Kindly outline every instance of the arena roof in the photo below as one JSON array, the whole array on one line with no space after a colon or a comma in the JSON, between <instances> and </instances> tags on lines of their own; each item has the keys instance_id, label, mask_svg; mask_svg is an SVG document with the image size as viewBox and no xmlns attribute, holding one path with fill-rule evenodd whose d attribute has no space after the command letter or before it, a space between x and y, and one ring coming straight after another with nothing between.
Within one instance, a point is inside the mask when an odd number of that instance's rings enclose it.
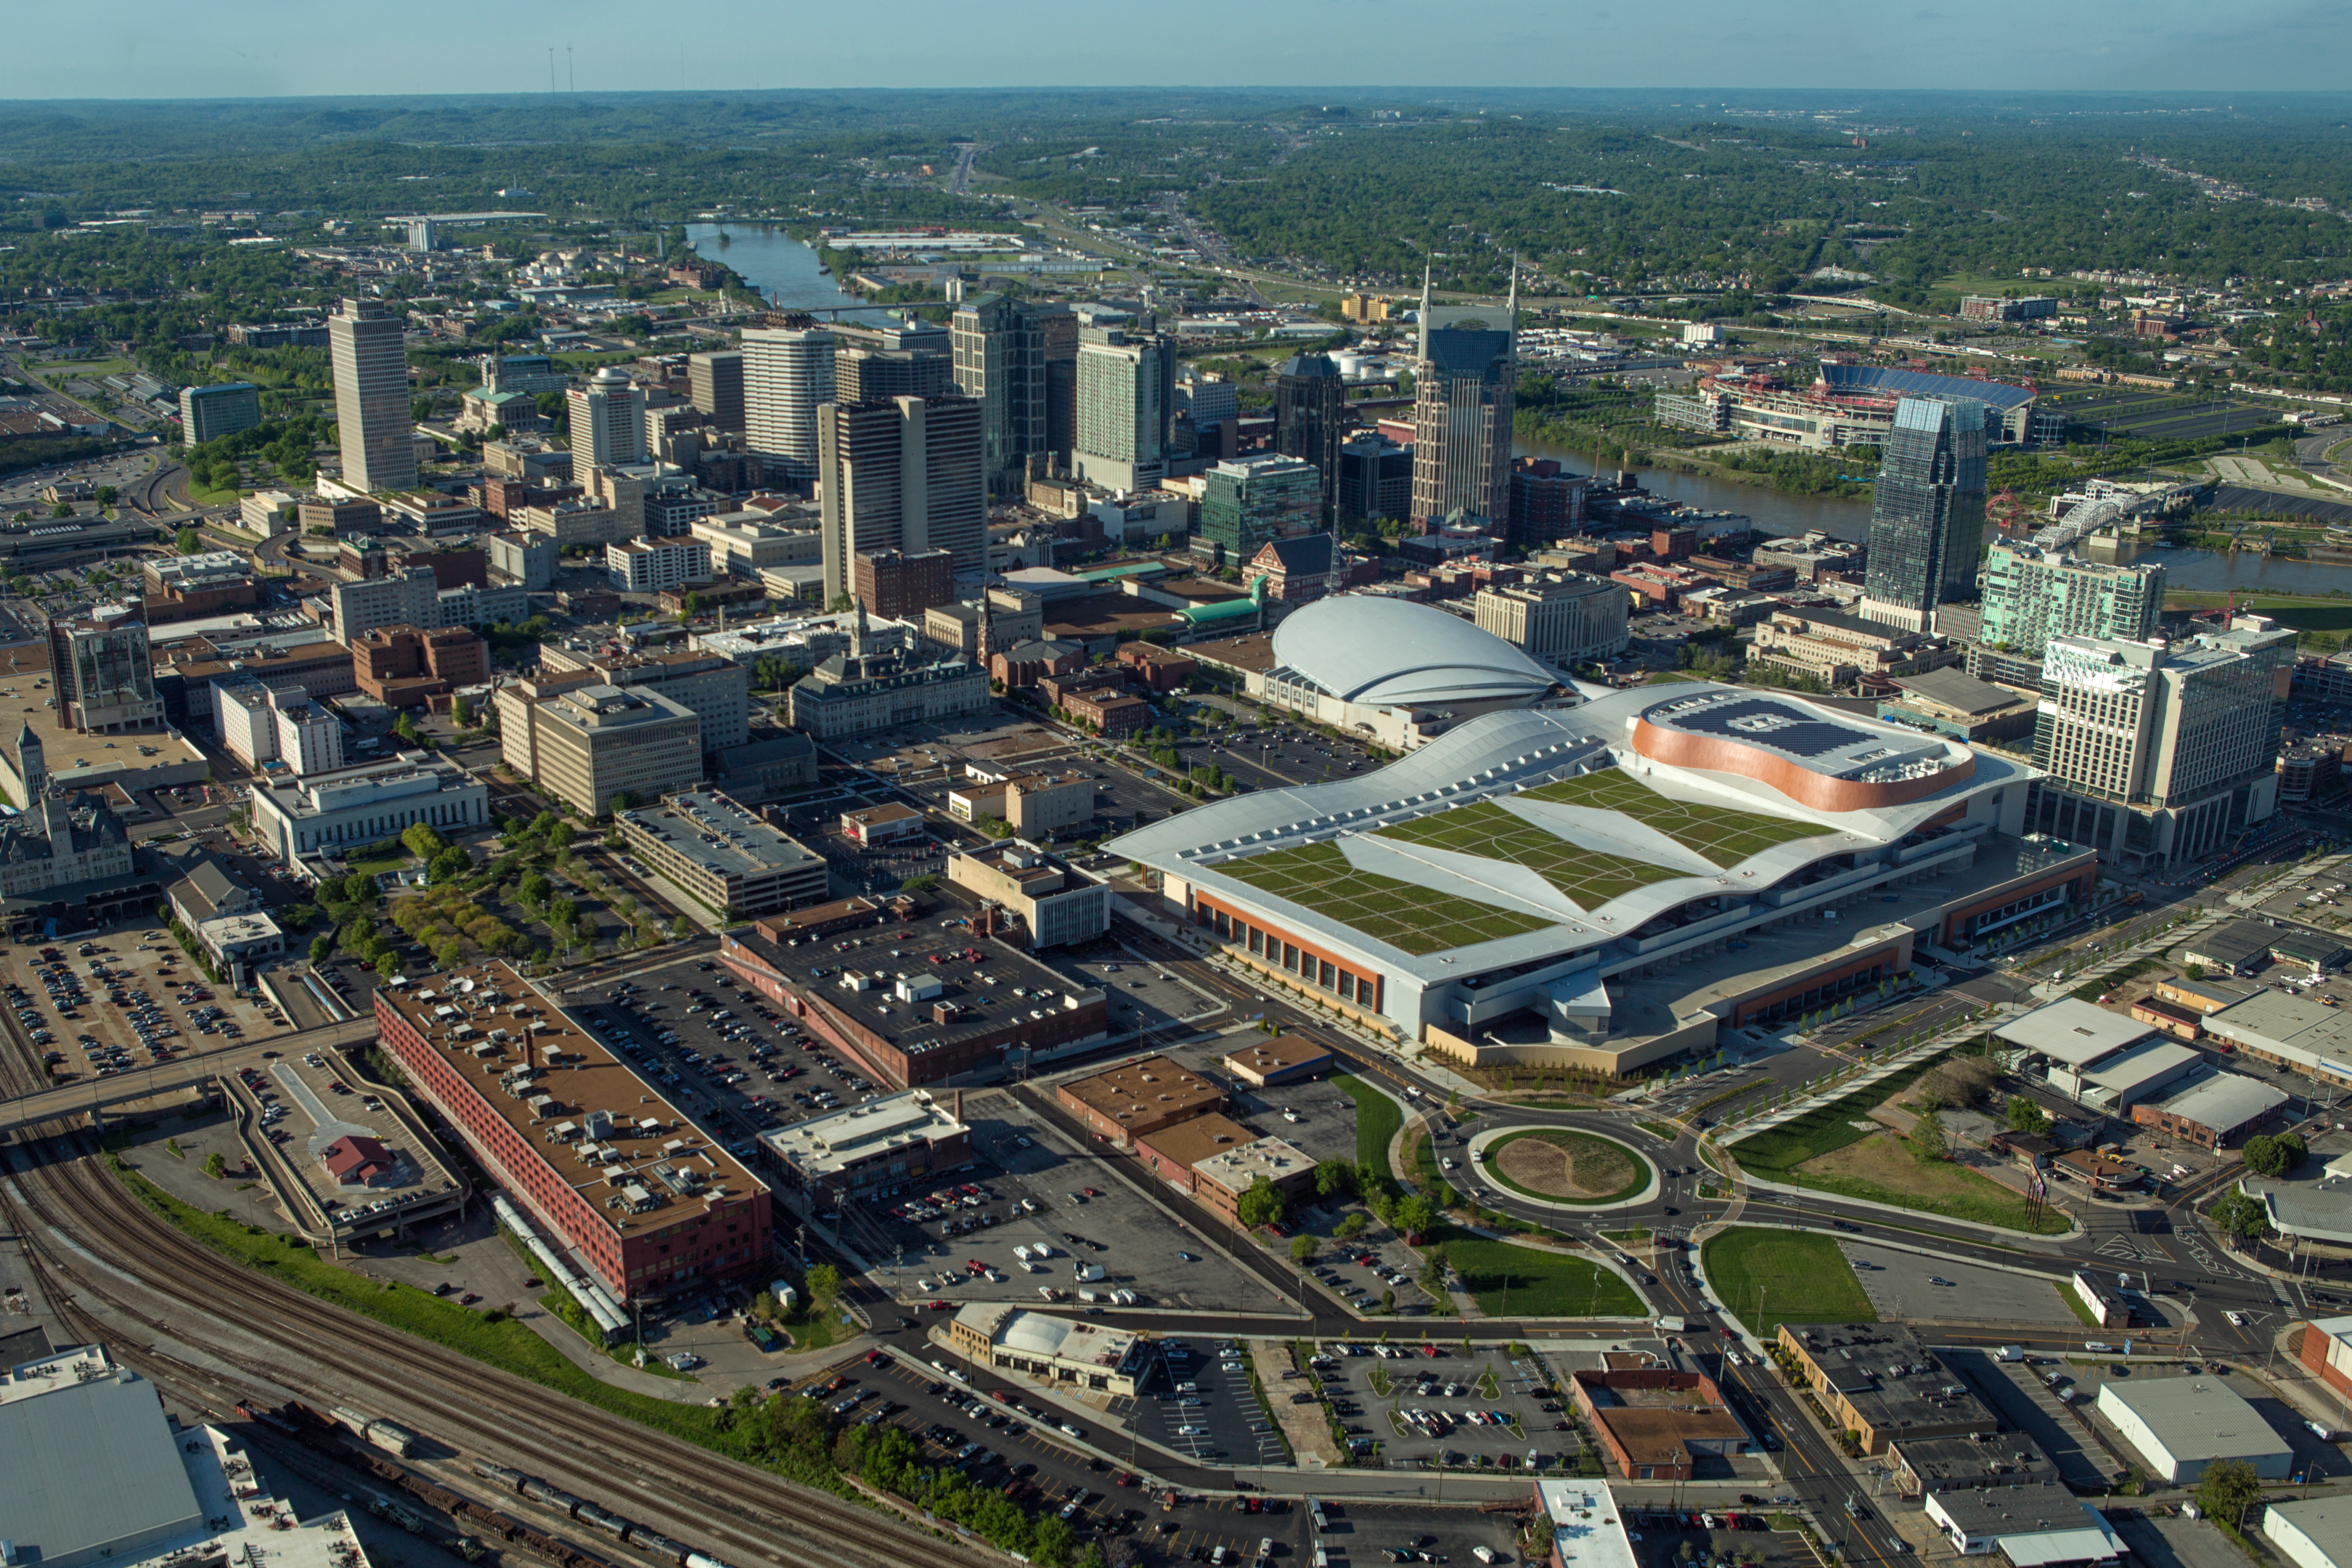
<instances>
[{"instance_id":1,"label":"arena roof","mask_svg":"<svg viewBox=\"0 0 2352 1568\"><path fill-rule=\"evenodd\" d=\"M1769 781L1736 773L1685 768L1642 756L1625 743L1661 697L1654 689L1609 693L1576 710L1510 710L1476 716L1380 771L1314 785L1254 792L1151 824L1105 846L1108 853L1151 866L1210 895L1247 907L1285 906L1282 919L1388 965L1433 979L1446 976L1454 951L1482 945L1476 963L1516 963L1607 943L1692 900L1768 887L1839 850L1895 841L1978 794L2029 776L2026 770L1990 752L1976 755L1973 773L1932 776L1918 798L1838 812L1802 805ZM1916 732L1776 697L1802 719L1902 746L1922 742ZM1675 688L1676 700L1716 696L1752 699L1755 693L1696 682Z\"/></svg>"},{"instance_id":2,"label":"arena roof","mask_svg":"<svg viewBox=\"0 0 2352 1568\"><path fill-rule=\"evenodd\" d=\"M1284 618L1273 635L1275 659L1343 700L1368 705L1426 705L1538 696L1557 683L1557 677L1514 646L1461 618L1428 605L1373 595L1340 595L1308 604Z\"/></svg>"},{"instance_id":3,"label":"arena roof","mask_svg":"<svg viewBox=\"0 0 2352 1568\"><path fill-rule=\"evenodd\" d=\"M1834 394L1903 397L1906 396L1976 400L2004 411L2032 403L2037 395L2031 389L2005 383L1882 366L1823 363L1819 369L1822 387Z\"/></svg>"}]
</instances>

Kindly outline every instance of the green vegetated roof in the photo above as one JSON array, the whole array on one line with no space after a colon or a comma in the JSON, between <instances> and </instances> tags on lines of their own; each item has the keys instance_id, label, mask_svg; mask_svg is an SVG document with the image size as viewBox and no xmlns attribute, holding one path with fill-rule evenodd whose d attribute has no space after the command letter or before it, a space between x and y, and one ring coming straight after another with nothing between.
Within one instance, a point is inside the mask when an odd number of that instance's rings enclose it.
<instances>
[{"instance_id":1,"label":"green vegetated roof","mask_svg":"<svg viewBox=\"0 0 2352 1568\"><path fill-rule=\"evenodd\" d=\"M1834 831L1821 825L1671 800L1644 786L1621 769L1611 768L1527 790L1524 798L1621 813L1661 832L1726 869L1768 848L1799 839L1824 836Z\"/></svg>"},{"instance_id":2,"label":"green vegetated roof","mask_svg":"<svg viewBox=\"0 0 2352 1568\"><path fill-rule=\"evenodd\" d=\"M1482 802L1381 828L1377 837L1507 862L1531 869L1584 910L1591 910L1642 886L1686 875L1676 869L1638 862L1576 845L1490 802Z\"/></svg>"},{"instance_id":3,"label":"green vegetated roof","mask_svg":"<svg viewBox=\"0 0 2352 1568\"><path fill-rule=\"evenodd\" d=\"M1373 939L1416 956L1537 931L1555 921L1434 891L1396 879L1360 871L1350 864L1338 846L1326 841L1225 861L1214 868L1218 872L1339 922Z\"/></svg>"}]
</instances>

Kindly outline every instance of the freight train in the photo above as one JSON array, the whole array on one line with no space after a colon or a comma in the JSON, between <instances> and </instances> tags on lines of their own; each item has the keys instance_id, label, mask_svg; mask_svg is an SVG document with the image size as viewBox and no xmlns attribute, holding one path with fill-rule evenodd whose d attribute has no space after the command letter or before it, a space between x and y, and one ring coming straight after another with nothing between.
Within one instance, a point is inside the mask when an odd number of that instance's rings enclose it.
<instances>
[{"instance_id":1,"label":"freight train","mask_svg":"<svg viewBox=\"0 0 2352 1568\"><path fill-rule=\"evenodd\" d=\"M560 1568L625 1568L517 1519L442 1488L432 1479L346 1439L346 1429L359 1427L358 1436L384 1444L387 1426L404 1441L404 1454L420 1439L404 1429L338 1409L341 1422L296 1403L276 1407L247 1400L235 1407L242 1417L263 1424L326 1456L403 1490L457 1522L461 1529L527 1552ZM675 1568L728 1568L727 1564L545 1482L500 1467L477 1462L472 1469L506 1490L558 1510Z\"/></svg>"}]
</instances>

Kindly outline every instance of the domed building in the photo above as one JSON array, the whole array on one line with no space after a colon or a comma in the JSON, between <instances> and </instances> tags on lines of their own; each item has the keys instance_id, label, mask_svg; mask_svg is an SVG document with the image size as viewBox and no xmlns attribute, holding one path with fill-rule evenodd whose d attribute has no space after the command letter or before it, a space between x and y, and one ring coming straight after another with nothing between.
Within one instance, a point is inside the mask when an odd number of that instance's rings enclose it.
<instances>
[{"instance_id":1,"label":"domed building","mask_svg":"<svg viewBox=\"0 0 2352 1568\"><path fill-rule=\"evenodd\" d=\"M1307 604L1280 622L1272 635L1270 658L1261 669L1244 669L1247 692L1271 705L1368 738L1397 751L1409 751L1480 714L1512 709L1575 705L1582 700L1549 670L1514 646L1460 617L1426 605L1375 595L1347 595Z\"/></svg>"}]
</instances>

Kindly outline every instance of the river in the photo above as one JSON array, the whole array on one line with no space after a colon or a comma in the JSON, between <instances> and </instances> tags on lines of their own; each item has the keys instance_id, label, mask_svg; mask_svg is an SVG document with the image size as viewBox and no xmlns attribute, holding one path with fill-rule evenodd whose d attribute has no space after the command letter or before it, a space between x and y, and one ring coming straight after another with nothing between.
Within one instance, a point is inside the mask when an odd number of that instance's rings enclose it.
<instances>
[{"instance_id":1,"label":"river","mask_svg":"<svg viewBox=\"0 0 2352 1568\"><path fill-rule=\"evenodd\" d=\"M812 247L771 225L697 223L687 226L688 241L699 254L730 267L779 308L814 310L856 305L857 299L838 288ZM1869 501L1844 498L1795 496L1767 488L1655 469L1641 469L1640 481L1653 493L1703 510L1744 514L1763 532L1794 536L1816 530L1846 541L1866 539L1871 513ZM2339 588L2352 593L2352 568L2272 558L2263 555L2181 549L2124 552L2166 564L2171 587L2219 591L2231 588L2283 594L2324 595ZM1542 442L1517 440L1514 454L1557 458L1571 472L1591 473L1591 456Z\"/></svg>"},{"instance_id":2,"label":"river","mask_svg":"<svg viewBox=\"0 0 2352 1568\"><path fill-rule=\"evenodd\" d=\"M821 271L819 256L810 246L793 238L781 228L763 225L697 223L687 225L688 240L699 256L731 268L779 309L817 310L857 305L857 299L837 287L833 277Z\"/></svg>"},{"instance_id":3,"label":"river","mask_svg":"<svg viewBox=\"0 0 2352 1568\"><path fill-rule=\"evenodd\" d=\"M1777 535L1798 535L1816 529L1840 539L1861 541L1867 538L1872 503L1845 498L1794 496L1761 487L1655 469L1639 469L1638 479L1651 492L1699 509L1747 515L1759 531ZM2169 588L2219 592L2227 590L2323 596L2337 591L2352 593L2352 567L2272 557L2255 552L2231 553L2194 549L2144 549L2125 545L2115 559L2164 564ZM1572 472L1591 473L1591 457L1546 443L1516 440L1515 455L1557 458Z\"/></svg>"}]
</instances>

